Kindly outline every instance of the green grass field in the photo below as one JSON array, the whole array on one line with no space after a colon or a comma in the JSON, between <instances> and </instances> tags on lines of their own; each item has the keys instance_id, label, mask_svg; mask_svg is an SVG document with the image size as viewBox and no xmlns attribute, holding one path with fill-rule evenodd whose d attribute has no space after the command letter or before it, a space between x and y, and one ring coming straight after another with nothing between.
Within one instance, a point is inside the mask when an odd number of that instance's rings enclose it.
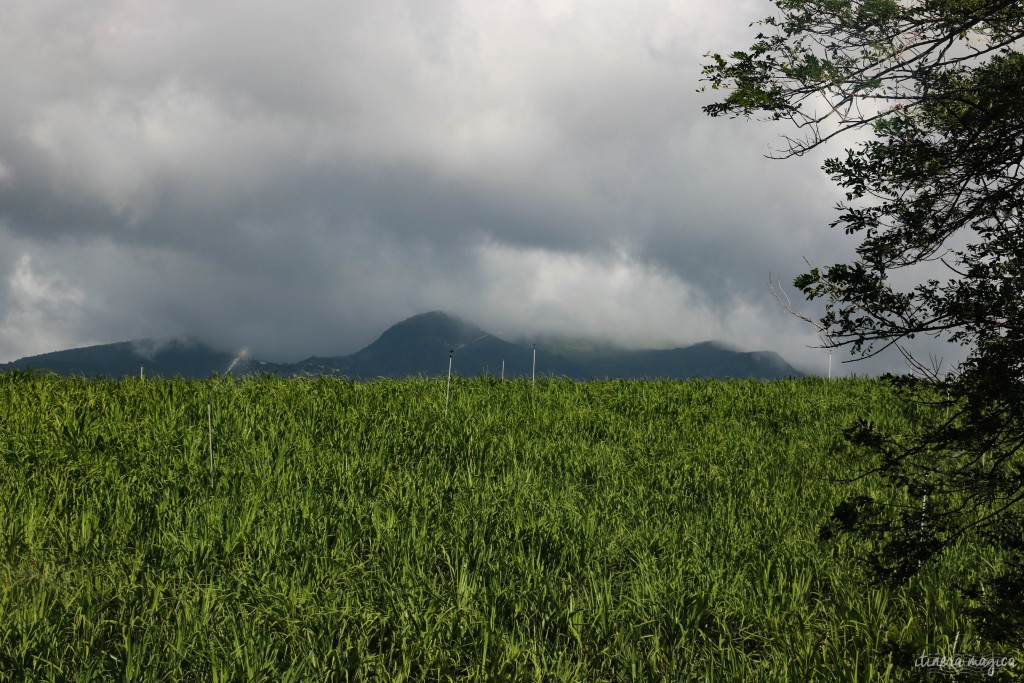
<instances>
[{"instance_id":1,"label":"green grass field","mask_svg":"<svg viewBox=\"0 0 1024 683\"><path fill-rule=\"evenodd\" d=\"M562 680L855 681L911 679L920 652L988 652L972 635L951 585L978 573L990 558L964 545L900 590L865 585L851 545L820 546L817 527L852 486L834 480L849 475L857 457L842 443L841 429L859 416L892 425L914 424L915 415L874 380L629 382L509 381L454 378L447 417L444 380L374 381L253 379L89 381L19 373L0 375L0 680L248 681ZM859 492L879 485L869 478L854 485Z\"/></svg>"}]
</instances>

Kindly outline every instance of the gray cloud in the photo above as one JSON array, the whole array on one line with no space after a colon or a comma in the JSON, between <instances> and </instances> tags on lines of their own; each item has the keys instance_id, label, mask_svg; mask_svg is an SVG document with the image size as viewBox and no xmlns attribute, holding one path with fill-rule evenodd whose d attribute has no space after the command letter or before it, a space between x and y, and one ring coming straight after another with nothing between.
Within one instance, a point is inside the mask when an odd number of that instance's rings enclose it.
<instances>
[{"instance_id":1,"label":"gray cloud","mask_svg":"<svg viewBox=\"0 0 1024 683\"><path fill-rule=\"evenodd\" d=\"M837 194L820 170L821 157L771 163L761 156L780 131L765 124L709 120L699 110L709 99L697 93L701 53L741 47L753 33L747 24L768 11L766 3L650 0L628 4L541 0L523 3L442 0L370 3L164 0L11 0L0 28L0 60L20 66L0 73L6 105L0 109L0 361L86 343L189 334L231 350L248 345L254 355L279 360L351 352L404 316L435 309L450 310L494 329L602 335L632 345L657 346L720 338L742 348L778 350L795 364L821 369L822 351L807 351L814 333L782 313L764 288L770 270L789 280L804 268L803 257L824 264L848 258L856 242L826 229Z\"/></svg>"}]
</instances>

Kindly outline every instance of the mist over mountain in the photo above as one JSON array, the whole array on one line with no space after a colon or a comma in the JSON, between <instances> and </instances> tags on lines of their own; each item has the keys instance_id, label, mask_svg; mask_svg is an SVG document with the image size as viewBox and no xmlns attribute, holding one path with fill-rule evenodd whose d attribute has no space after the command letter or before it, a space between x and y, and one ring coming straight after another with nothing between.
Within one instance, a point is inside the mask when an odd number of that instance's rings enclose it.
<instances>
[{"instance_id":1,"label":"mist over mountain","mask_svg":"<svg viewBox=\"0 0 1024 683\"><path fill-rule=\"evenodd\" d=\"M234 358L231 354L216 350L188 337L182 337L166 340L145 339L99 345L54 352L23 358L0 366L4 370L24 369L29 368L53 371L63 375L75 375L121 377L129 375L139 375L140 371L150 375L203 377L225 370Z\"/></svg>"},{"instance_id":2,"label":"mist over mountain","mask_svg":"<svg viewBox=\"0 0 1024 683\"><path fill-rule=\"evenodd\" d=\"M0 370L26 369L49 370L65 375L101 376L118 378L143 372L148 376L206 377L227 372L238 375L274 373L286 376L312 376L327 375L361 379L380 377L435 376L446 375L450 359L453 372L466 376L485 374L519 377L532 375L536 343L536 374L562 376L580 380L599 378L743 378L776 379L803 375L772 351L744 352L732 350L717 342L706 342L683 348L659 350L624 350L595 340L540 338L535 342L509 342L451 314L436 311L413 316L387 329L378 339L355 353L343 356L313 357L294 363L267 363L243 354L217 350L189 338L160 341L146 339L61 351L23 358L0 366Z\"/></svg>"}]
</instances>

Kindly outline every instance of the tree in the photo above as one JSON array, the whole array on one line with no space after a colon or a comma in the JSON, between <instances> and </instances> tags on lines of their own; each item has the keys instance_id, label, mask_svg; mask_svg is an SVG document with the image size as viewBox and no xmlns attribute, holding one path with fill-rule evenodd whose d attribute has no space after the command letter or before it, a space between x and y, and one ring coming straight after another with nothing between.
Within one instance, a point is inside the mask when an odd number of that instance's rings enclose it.
<instances>
[{"instance_id":1,"label":"tree","mask_svg":"<svg viewBox=\"0 0 1024 683\"><path fill-rule=\"evenodd\" d=\"M750 50L710 55L702 80L728 94L703 109L711 116L761 116L790 123L798 132L775 157L799 156L836 137L857 130L870 134L822 167L847 195L832 225L860 238L855 261L811 270L794 281L807 298L825 300L826 346L846 347L859 359L893 346L902 352L916 372L890 379L906 398L928 402L930 418L913 434L893 434L864 423L851 427L847 438L873 456L864 475L879 474L893 486L888 497L852 497L837 506L822 536L848 532L877 541L866 557L877 578L899 582L958 542L969 540L1003 557L1001 569L979 586L962 587L978 606L978 623L987 638L1019 643L1024 636L1024 449L1024 170L1024 2L1003 0L773 0L778 13L760 22L761 30ZM967 348L967 359L944 375L908 352L905 340L928 334ZM892 280L897 271L916 286L900 288Z\"/></svg>"}]
</instances>

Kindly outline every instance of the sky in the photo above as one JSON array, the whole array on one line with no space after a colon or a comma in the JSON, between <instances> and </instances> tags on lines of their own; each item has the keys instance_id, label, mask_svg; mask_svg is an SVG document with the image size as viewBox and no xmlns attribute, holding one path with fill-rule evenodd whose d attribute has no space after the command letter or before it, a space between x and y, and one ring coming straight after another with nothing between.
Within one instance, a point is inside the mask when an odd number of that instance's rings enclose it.
<instances>
[{"instance_id":1,"label":"sky","mask_svg":"<svg viewBox=\"0 0 1024 683\"><path fill-rule=\"evenodd\" d=\"M820 314L790 286L807 264L825 265L851 259L857 240L828 228L841 195L819 167L838 147L784 161L764 158L789 130L774 123L709 118L701 110L715 95L699 92L702 54L746 48L771 6L767 0L373 0L5 0L0 19L0 159L0 362L54 350L134 339L188 335L227 351L247 346L258 359L284 361L354 352L409 315L446 310L493 332L596 337L635 348L667 348L716 339L741 350L774 350L804 372L825 373L829 361L812 328L784 312L765 286L777 277L802 312ZM840 366L847 353L836 351L833 374L906 370L898 355Z\"/></svg>"}]
</instances>

